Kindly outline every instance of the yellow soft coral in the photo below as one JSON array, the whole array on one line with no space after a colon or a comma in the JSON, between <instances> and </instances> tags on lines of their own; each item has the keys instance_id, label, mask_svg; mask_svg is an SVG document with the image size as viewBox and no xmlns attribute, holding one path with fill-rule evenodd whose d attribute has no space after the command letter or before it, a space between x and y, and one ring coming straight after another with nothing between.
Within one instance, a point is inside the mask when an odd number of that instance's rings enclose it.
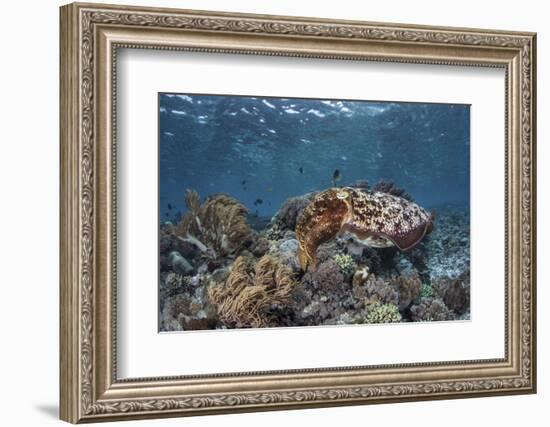
<instances>
[{"instance_id":1,"label":"yellow soft coral","mask_svg":"<svg viewBox=\"0 0 550 427\"><path fill-rule=\"evenodd\" d=\"M201 205L198 193L192 190L187 190L185 200L188 210L175 229L175 234L181 239L193 244L203 252L208 258L217 258L235 255L251 237L252 231L246 221L247 211L246 207L231 197L221 194L209 197Z\"/></svg>"},{"instance_id":2,"label":"yellow soft coral","mask_svg":"<svg viewBox=\"0 0 550 427\"><path fill-rule=\"evenodd\" d=\"M281 264L279 260L266 254L252 268L251 261L241 256L236 259L231 272L224 285L210 288L209 293L210 300L216 308L221 321L229 326L244 327L264 327L269 325L270 319L269 309L274 305L280 305L287 302L296 283L294 279L292 270L288 267Z\"/></svg>"}]
</instances>

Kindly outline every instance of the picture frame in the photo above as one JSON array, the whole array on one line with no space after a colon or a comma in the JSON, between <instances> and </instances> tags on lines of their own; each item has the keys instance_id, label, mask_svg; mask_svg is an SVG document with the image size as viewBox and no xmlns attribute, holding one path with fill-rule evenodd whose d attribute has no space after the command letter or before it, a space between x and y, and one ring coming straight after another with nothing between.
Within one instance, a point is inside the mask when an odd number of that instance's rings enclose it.
<instances>
[{"instance_id":1,"label":"picture frame","mask_svg":"<svg viewBox=\"0 0 550 427\"><path fill-rule=\"evenodd\" d=\"M536 37L535 33L330 20L77 3L60 8L60 142L61 146L60 251L60 418L72 423L350 405L536 393ZM500 69L505 73L500 100L504 99L504 139L500 144L504 160L503 189L503 248L496 248L504 267L504 283L497 283L503 293L503 357L402 363L363 364L315 366L230 372L219 369L206 374L150 376L119 378L122 334L117 325L117 310L125 304L117 290L117 266L121 251L117 237L117 224L124 220L118 214L120 154L117 145L118 108L117 85L121 83L117 70L118 54L123 50L189 52L271 58L314 58L322 64L331 60L406 65L430 65Z\"/></svg>"}]
</instances>

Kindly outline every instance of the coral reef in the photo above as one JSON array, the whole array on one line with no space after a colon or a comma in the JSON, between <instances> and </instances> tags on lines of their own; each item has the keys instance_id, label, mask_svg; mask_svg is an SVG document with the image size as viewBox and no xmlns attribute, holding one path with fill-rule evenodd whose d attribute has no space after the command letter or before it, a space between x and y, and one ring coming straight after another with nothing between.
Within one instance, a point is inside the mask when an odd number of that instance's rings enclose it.
<instances>
[{"instance_id":1,"label":"coral reef","mask_svg":"<svg viewBox=\"0 0 550 427\"><path fill-rule=\"evenodd\" d=\"M393 181L389 180L385 180L381 179L373 186L372 191L385 193L405 199L412 202L414 201L411 195L401 188L395 185Z\"/></svg>"},{"instance_id":2,"label":"coral reef","mask_svg":"<svg viewBox=\"0 0 550 427\"><path fill-rule=\"evenodd\" d=\"M352 275L355 271L357 267L351 255L345 254L336 254L333 258L337 265L340 271L344 276L348 276Z\"/></svg>"},{"instance_id":3,"label":"coral reef","mask_svg":"<svg viewBox=\"0 0 550 427\"><path fill-rule=\"evenodd\" d=\"M352 293L351 284L346 281L337 264L333 259L328 259L320 264L315 271L308 270L304 275L292 296L295 315L292 321L296 324L305 325L336 324L339 317L347 311L358 306L358 302Z\"/></svg>"},{"instance_id":4,"label":"coral reef","mask_svg":"<svg viewBox=\"0 0 550 427\"><path fill-rule=\"evenodd\" d=\"M421 297L419 301L410 307L411 319L413 321L437 321L454 320L457 318L456 314L445 305L444 301L439 298Z\"/></svg>"},{"instance_id":5,"label":"coral reef","mask_svg":"<svg viewBox=\"0 0 550 427\"><path fill-rule=\"evenodd\" d=\"M469 218L467 209L449 205L437 209L437 223L429 237L424 237L432 228L433 215L408 200L407 193L390 182L379 182L371 190L365 180L352 187L337 188L287 199L272 218L248 215L244 206L227 195L211 195L201 204L197 192L187 191L186 200L188 210L177 224L167 221L160 224L159 235L160 268L159 275L159 321L161 331L177 331L198 329L336 325L426 321L466 320L470 318ZM325 233L309 210L313 203L327 221L330 237L314 242L315 252L308 240L309 233ZM394 221L393 228L403 218L402 233L392 233L360 216L367 213L381 223ZM394 245L392 239L414 245L405 252ZM401 206L388 217L379 213L396 207L395 202ZM350 223L343 228L340 222L331 228L340 216ZM368 233L373 230L378 237L374 239ZM417 215L411 220L409 212ZM394 246L384 247L389 241Z\"/></svg>"},{"instance_id":6,"label":"coral reef","mask_svg":"<svg viewBox=\"0 0 550 427\"><path fill-rule=\"evenodd\" d=\"M430 278L433 280L439 277L447 277L456 278L465 271L469 269L470 261L470 230L469 226L470 220L469 211L465 209L459 209L455 206L449 205L438 210L437 215L437 225L425 243L425 250L430 254L427 258L426 263Z\"/></svg>"},{"instance_id":7,"label":"coral reef","mask_svg":"<svg viewBox=\"0 0 550 427\"><path fill-rule=\"evenodd\" d=\"M433 287L429 285L424 283L421 287L419 296L422 297L428 298L432 298L434 296L435 292Z\"/></svg>"},{"instance_id":8,"label":"coral reef","mask_svg":"<svg viewBox=\"0 0 550 427\"><path fill-rule=\"evenodd\" d=\"M444 302L448 308L459 314L462 314L469 310L470 304L470 274L469 270L465 270L458 278L454 279L449 277L445 278L437 278L434 282L434 288L437 294Z\"/></svg>"},{"instance_id":9,"label":"coral reef","mask_svg":"<svg viewBox=\"0 0 550 427\"><path fill-rule=\"evenodd\" d=\"M253 242L250 246L250 252L255 256L259 258L266 254L270 249L270 241L266 237L259 235L260 236L256 236L255 240Z\"/></svg>"},{"instance_id":10,"label":"coral reef","mask_svg":"<svg viewBox=\"0 0 550 427\"><path fill-rule=\"evenodd\" d=\"M338 264L335 260L327 260L319 265L319 266L315 271L306 273L307 277L303 278L303 281L309 281L315 289L318 289L325 293L338 291L338 289L342 287L345 277Z\"/></svg>"},{"instance_id":11,"label":"coral reef","mask_svg":"<svg viewBox=\"0 0 550 427\"><path fill-rule=\"evenodd\" d=\"M400 310L404 310L406 308L419 296L421 288L421 281L417 274L415 273L411 275L405 275L393 276L389 282L390 286L394 288L399 295L399 301L398 305Z\"/></svg>"},{"instance_id":12,"label":"coral reef","mask_svg":"<svg viewBox=\"0 0 550 427\"><path fill-rule=\"evenodd\" d=\"M304 209L306 208L314 194L308 194L304 196L292 197L286 200L274 217L272 222L278 225L279 230L295 230L297 219Z\"/></svg>"},{"instance_id":13,"label":"coral reef","mask_svg":"<svg viewBox=\"0 0 550 427\"><path fill-rule=\"evenodd\" d=\"M364 190L368 190L370 186L368 180L357 180L354 185L354 187Z\"/></svg>"},{"instance_id":14,"label":"coral reef","mask_svg":"<svg viewBox=\"0 0 550 427\"><path fill-rule=\"evenodd\" d=\"M288 266L295 272L299 272L300 270L299 262L298 257L298 241L290 235L288 238L283 238L277 241L273 242L269 250L269 254L279 259L281 263Z\"/></svg>"},{"instance_id":15,"label":"coral reef","mask_svg":"<svg viewBox=\"0 0 550 427\"><path fill-rule=\"evenodd\" d=\"M366 317L365 318L365 323L392 323L401 321L402 317L399 311L398 307L392 304L384 304L376 303L370 308Z\"/></svg>"},{"instance_id":16,"label":"coral reef","mask_svg":"<svg viewBox=\"0 0 550 427\"><path fill-rule=\"evenodd\" d=\"M212 303L215 307L221 321L225 326L242 327L264 327L269 325L272 317L270 311L273 306L284 304L288 301L291 292L296 284L291 270L282 264L274 257L265 255L253 266L253 261L242 256L236 259L228 278L222 286L209 287L208 294Z\"/></svg>"},{"instance_id":17,"label":"coral reef","mask_svg":"<svg viewBox=\"0 0 550 427\"><path fill-rule=\"evenodd\" d=\"M399 304L400 296L397 288L391 285L389 281L385 281L382 277L377 277L373 274L370 274L364 285L364 290L366 298L365 303L366 307L373 304L388 304L397 305Z\"/></svg>"},{"instance_id":18,"label":"coral reef","mask_svg":"<svg viewBox=\"0 0 550 427\"><path fill-rule=\"evenodd\" d=\"M180 222L175 228L174 233L180 239L197 247L203 255L209 258L217 258L233 256L250 242L252 231L246 221L247 209L235 199L223 194L214 195L207 198L201 206L198 193L187 189L185 201L188 211L182 218Z\"/></svg>"},{"instance_id":19,"label":"coral reef","mask_svg":"<svg viewBox=\"0 0 550 427\"><path fill-rule=\"evenodd\" d=\"M216 311L210 303L206 294L206 287L199 276L180 276L169 273L161 279L160 330L165 331L198 330L215 328L218 322Z\"/></svg>"},{"instance_id":20,"label":"coral reef","mask_svg":"<svg viewBox=\"0 0 550 427\"><path fill-rule=\"evenodd\" d=\"M193 271L193 267L187 259L183 257L180 253L176 251L172 251L168 256L167 262L172 268L175 272L181 275L187 275Z\"/></svg>"}]
</instances>

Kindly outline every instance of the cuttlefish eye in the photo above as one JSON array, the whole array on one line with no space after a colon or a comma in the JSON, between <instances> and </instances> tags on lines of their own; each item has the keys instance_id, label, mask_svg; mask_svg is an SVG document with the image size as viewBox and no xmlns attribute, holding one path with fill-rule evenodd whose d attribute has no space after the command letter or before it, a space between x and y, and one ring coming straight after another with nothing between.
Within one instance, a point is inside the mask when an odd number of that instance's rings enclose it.
<instances>
[{"instance_id":1,"label":"cuttlefish eye","mask_svg":"<svg viewBox=\"0 0 550 427\"><path fill-rule=\"evenodd\" d=\"M338 199L343 200L347 199L349 197L349 193L346 191L339 191L336 196L337 196Z\"/></svg>"}]
</instances>

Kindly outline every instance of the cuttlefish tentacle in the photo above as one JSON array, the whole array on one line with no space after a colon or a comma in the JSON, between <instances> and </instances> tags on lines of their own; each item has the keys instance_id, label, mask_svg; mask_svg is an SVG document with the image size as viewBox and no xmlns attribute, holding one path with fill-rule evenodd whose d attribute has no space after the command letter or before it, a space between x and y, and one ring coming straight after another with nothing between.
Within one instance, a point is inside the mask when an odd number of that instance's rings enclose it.
<instances>
[{"instance_id":1,"label":"cuttlefish tentacle","mask_svg":"<svg viewBox=\"0 0 550 427\"><path fill-rule=\"evenodd\" d=\"M298 254L301 267L304 271L309 264L314 270L316 266L316 250L321 244L330 240L339 234L348 233L366 245L376 247L387 247L394 246L403 251L411 249L419 243L433 228L434 215L429 213L418 205L405 199L382 192L366 192L351 188L332 188L317 194L303 212L297 222L296 233L299 244Z\"/></svg>"}]
</instances>

